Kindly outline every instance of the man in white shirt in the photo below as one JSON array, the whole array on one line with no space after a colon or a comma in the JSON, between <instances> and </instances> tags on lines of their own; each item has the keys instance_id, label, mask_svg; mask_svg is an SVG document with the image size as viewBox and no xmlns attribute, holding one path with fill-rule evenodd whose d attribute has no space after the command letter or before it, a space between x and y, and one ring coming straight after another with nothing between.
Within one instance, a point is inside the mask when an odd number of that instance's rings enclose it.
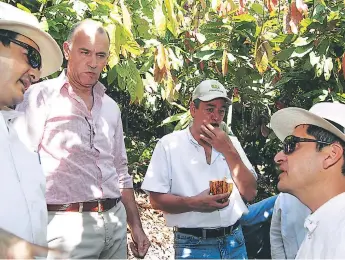
<instances>
[{"instance_id":1,"label":"man in white shirt","mask_svg":"<svg viewBox=\"0 0 345 260\"><path fill-rule=\"evenodd\" d=\"M190 110L193 120L191 127L167 135L160 139L156 146L141 189L149 192L151 205L156 209L162 210L168 226L174 227L174 236L175 258L247 258L242 230L239 221L242 214L248 211L243 201L242 196L248 201L253 199L256 194L256 178L253 168L243 152L236 149L237 144L223 131L219 127L224 117L226 109L230 101L227 97L225 87L216 80L205 80L198 85L193 94ZM209 184L210 180L221 180L225 177L234 184L232 194L209 195ZM224 198L226 202L218 202Z\"/></svg>"},{"instance_id":2,"label":"man in white shirt","mask_svg":"<svg viewBox=\"0 0 345 260\"><path fill-rule=\"evenodd\" d=\"M299 248L301 244L304 239L306 233L306 229L304 227L304 222L306 218L310 213L310 209L302 203L294 196L287 193L280 193L277 199L274 207L273 214L271 222L270 235L271 253L272 259L294 259L296 256Z\"/></svg>"},{"instance_id":3,"label":"man in white shirt","mask_svg":"<svg viewBox=\"0 0 345 260\"><path fill-rule=\"evenodd\" d=\"M272 128L279 139L283 141L284 149L275 156L275 161L279 166L281 173L279 177L278 190L289 193L296 197L311 210L312 214L307 217L304 223L306 230L306 235L297 254L296 259L330 259L345 258L345 167L344 163L345 141L345 108L345 104L324 102L314 105L309 111L293 107L280 110L273 115L271 121Z\"/></svg>"},{"instance_id":4,"label":"man in white shirt","mask_svg":"<svg viewBox=\"0 0 345 260\"><path fill-rule=\"evenodd\" d=\"M0 86L0 147L1 173L0 189L2 194L0 201L2 212L0 219L0 258L32 258L36 256L44 256L48 251L46 247L47 217L47 212L45 198L45 178L40 166L38 154L28 149L18 137L15 127L20 113L6 108L22 101L24 91L34 82L38 81L41 76L47 76L58 70L62 63L62 54L57 44L50 35L40 30L38 21L33 15L20 10L6 3L0 3L0 73L1 77Z\"/></svg>"}]
</instances>

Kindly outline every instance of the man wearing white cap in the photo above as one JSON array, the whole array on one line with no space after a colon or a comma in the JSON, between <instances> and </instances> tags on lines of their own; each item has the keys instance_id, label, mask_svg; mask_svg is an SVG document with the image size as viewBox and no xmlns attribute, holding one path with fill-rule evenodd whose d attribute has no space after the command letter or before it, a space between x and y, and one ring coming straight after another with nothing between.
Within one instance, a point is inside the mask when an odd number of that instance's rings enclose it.
<instances>
[{"instance_id":1,"label":"man wearing white cap","mask_svg":"<svg viewBox=\"0 0 345 260\"><path fill-rule=\"evenodd\" d=\"M214 80L205 80L199 84L194 91L190 108L190 112L193 118L193 123L189 128L169 134L160 139L156 146L141 189L149 192L151 205L156 209L163 211L166 222L168 226L174 227L174 236L175 258L216 258L220 259L235 258L247 258L243 235L239 220L243 213L248 211L241 197L249 201L256 196L256 176L252 166L243 152L238 151L227 134L219 127L225 115L230 100L223 85ZM221 180L225 178L234 184L232 194L210 195L209 184L210 180Z\"/></svg>"},{"instance_id":2,"label":"man wearing white cap","mask_svg":"<svg viewBox=\"0 0 345 260\"><path fill-rule=\"evenodd\" d=\"M275 161L279 166L281 173L279 177L278 190L289 193L295 196L311 210L312 214L307 217L304 223L306 230L306 235L297 254L296 259L336 259L345 257L345 162L344 158L345 148L345 134L344 130L345 124L345 105L338 103L324 103L315 104L309 111L293 107L280 110L273 115L271 121L272 128L279 139L283 141L283 150L275 156Z\"/></svg>"},{"instance_id":3,"label":"man wearing white cap","mask_svg":"<svg viewBox=\"0 0 345 260\"><path fill-rule=\"evenodd\" d=\"M24 92L32 83L38 81L41 76L47 76L58 70L62 63L62 54L57 44L50 35L40 30L38 20L32 15L5 3L0 3L0 73L1 77L0 86L0 146L1 174L0 189L2 194L0 201L2 212L0 219L0 258L30 258L48 253L46 247L47 219L47 212L45 198L45 178L40 166L38 154L28 149L18 137L15 125L19 119L20 113L9 109L8 106L12 106L22 101Z\"/></svg>"}]
</instances>

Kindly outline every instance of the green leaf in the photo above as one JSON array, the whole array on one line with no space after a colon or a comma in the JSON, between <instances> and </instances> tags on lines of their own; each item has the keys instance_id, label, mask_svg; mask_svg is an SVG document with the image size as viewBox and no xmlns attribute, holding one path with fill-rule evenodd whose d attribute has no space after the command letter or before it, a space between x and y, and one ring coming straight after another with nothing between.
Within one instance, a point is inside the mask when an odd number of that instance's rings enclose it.
<instances>
[{"instance_id":1,"label":"green leaf","mask_svg":"<svg viewBox=\"0 0 345 260\"><path fill-rule=\"evenodd\" d=\"M136 41L132 40L128 40L122 47L129 52L137 56L141 54L142 52L142 51L139 45Z\"/></svg>"},{"instance_id":2,"label":"green leaf","mask_svg":"<svg viewBox=\"0 0 345 260\"><path fill-rule=\"evenodd\" d=\"M118 64L119 60L121 38L121 34L122 28L120 25L118 26L115 25L115 23L111 23L106 26L106 29L108 32L110 40L110 56L108 61L108 65L112 68L117 64Z\"/></svg>"},{"instance_id":3,"label":"green leaf","mask_svg":"<svg viewBox=\"0 0 345 260\"><path fill-rule=\"evenodd\" d=\"M216 53L216 51L214 50L206 50L204 51L200 51L196 53L195 53L194 57L202 60L210 60Z\"/></svg>"},{"instance_id":4,"label":"green leaf","mask_svg":"<svg viewBox=\"0 0 345 260\"><path fill-rule=\"evenodd\" d=\"M261 16L264 12L263 6L262 4L254 3L251 5L251 10L255 12L257 14Z\"/></svg>"},{"instance_id":5,"label":"green leaf","mask_svg":"<svg viewBox=\"0 0 345 260\"><path fill-rule=\"evenodd\" d=\"M285 34L281 34L271 40L272 43L283 43L289 35Z\"/></svg>"},{"instance_id":6,"label":"green leaf","mask_svg":"<svg viewBox=\"0 0 345 260\"><path fill-rule=\"evenodd\" d=\"M151 55L142 66L139 71L141 75L142 74L143 74L147 72L152 66L154 62L154 57L155 56Z\"/></svg>"},{"instance_id":7,"label":"green leaf","mask_svg":"<svg viewBox=\"0 0 345 260\"><path fill-rule=\"evenodd\" d=\"M188 111L184 113L185 114L181 116L181 119L175 127L174 130L175 131L181 130L187 127L190 123L192 119L191 114L190 116L190 111Z\"/></svg>"},{"instance_id":8,"label":"green leaf","mask_svg":"<svg viewBox=\"0 0 345 260\"><path fill-rule=\"evenodd\" d=\"M108 85L111 85L115 80L117 76L116 69L114 66L111 70L110 69L107 75L107 79Z\"/></svg>"},{"instance_id":9,"label":"green leaf","mask_svg":"<svg viewBox=\"0 0 345 260\"><path fill-rule=\"evenodd\" d=\"M167 26L167 21L162 9L162 1L160 0L158 0L154 10L154 25L155 23L156 30L159 36L163 37L165 34Z\"/></svg>"},{"instance_id":10,"label":"green leaf","mask_svg":"<svg viewBox=\"0 0 345 260\"><path fill-rule=\"evenodd\" d=\"M167 124L181 120L181 118L186 114L184 111L183 113L179 113L169 117L163 120L160 126L167 125Z\"/></svg>"},{"instance_id":11,"label":"green leaf","mask_svg":"<svg viewBox=\"0 0 345 260\"><path fill-rule=\"evenodd\" d=\"M187 112L188 110L188 109L179 104L178 104L175 102L171 102L171 104L177 107L183 111Z\"/></svg>"},{"instance_id":12,"label":"green leaf","mask_svg":"<svg viewBox=\"0 0 345 260\"><path fill-rule=\"evenodd\" d=\"M282 77L276 84L273 85L276 87L282 86L289 82L292 78L293 77L287 77L286 76Z\"/></svg>"},{"instance_id":13,"label":"green leaf","mask_svg":"<svg viewBox=\"0 0 345 260\"><path fill-rule=\"evenodd\" d=\"M317 47L317 50L320 55L327 55L328 50L330 45L330 42L328 38L326 38L322 40Z\"/></svg>"},{"instance_id":14,"label":"green leaf","mask_svg":"<svg viewBox=\"0 0 345 260\"><path fill-rule=\"evenodd\" d=\"M142 100L144 92L144 88L143 83L138 70L136 67L135 63L131 60L128 60L129 77L127 79L127 88L131 96L131 100L134 101L138 100L139 102Z\"/></svg>"},{"instance_id":15,"label":"green leaf","mask_svg":"<svg viewBox=\"0 0 345 260\"><path fill-rule=\"evenodd\" d=\"M142 80L138 70L136 67L135 63L131 60L127 60L115 66L117 74L118 74L118 79L119 87L128 91L131 97L131 101L133 102L137 101L140 103L143 97L144 92L144 88Z\"/></svg>"},{"instance_id":16,"label":"green leaf","mask_svg":"<svg viewBox=\"0 0 345 260\"><path fill-rule=\"evenodd\" d=\"M310 44L303 46L298 47L296 48L291 56L291 58L297 57L300 58L304 57L304 56L312 51L314 47L313 43L310 43Z\"/></svg>"},{"instance_id":17,"label":"green leaf","mask_svg":"<svg viewBox=\"0 0 345 260\"><path fill-rule=\"evenodd\" d=\"M275 54L274 60L279 61L285 61L289 59L295 50L297 48L291 47L286 49L285 49L280 52L276 55Z\"/></svg>"},{"instance_id":18,"label":"green leaf","mask_svg":"<svg viewBox=\"0 0 345 260\"><path fill-rule=\"evenodd\" d=\"M316 20L321 23L323 22L325 17L326 17L326 6L323 5L319 3L315 6L314 11L312 18Z\"/></svg>"},{"instance_id":19,"label":"green leaf","mask_svg":"<svg viewBox=\"0 0 345 260\"><path fill-rule=\"evenodd\" d=\"M249 14L240 14L242 15L233 16L233 21L236 22L244 22L242 21L251 22L256 22L257 19L253 16Z\"/></svg>"},{"instance_id":20,"label":"green leaf","mask_svg":"<svg viewBox=\"0 0 345 260\"><path fill-rule=\"evenodd\" d=\"M172 0L164 0L165 5L167 12L168 20L167 27L176 38L178 35L178 25L176 15L174 11L174 1Z\"/></svg>"},{"instance_id":21,"label":"green leaf","mask_svg":"<svg viewBox=\"0 0 345 260\"><path fill-rule=\"evenodd\" d=\"M30 9L29 9L23 5L19 3L17 3L17 8L18 8L26 12L31 13Z\"/></svg>"},{"instance_id":22,"label":"green leaf","mask_svg":"<svg viewBox=\"0 0 345 260\"><path fill-rule=\"evenodd\" d=\"M309 43L315 39L314 35L313 37L300 37L296 39L297 40L293 42L293 45L296 47L304 46L309 44Z\"/></svg>"}]
</instances>

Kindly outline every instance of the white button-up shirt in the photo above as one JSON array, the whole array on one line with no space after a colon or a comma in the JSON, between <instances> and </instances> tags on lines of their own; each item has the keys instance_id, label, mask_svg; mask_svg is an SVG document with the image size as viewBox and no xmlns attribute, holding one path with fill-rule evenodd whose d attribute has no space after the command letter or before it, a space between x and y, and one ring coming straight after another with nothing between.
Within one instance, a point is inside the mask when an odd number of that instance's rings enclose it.
<instances>
[{"instance_id":1,"label":"white button-up shirt","mask_svg":"<svg viewBox=\"0 0 345 260\"><path fill-rule=\"evenodd\" d=\"M272 259L294 259L302 242L304 238L306 233L306 229L304 227L304 222L306 218L311 212L309 208L302 203L295 197L287 193L281 193L276 200L271 223L270 237L271 251Z\"/></svg>"},{"instance_id":2,"label":"white button-up shirt","mask_svg":"<svg viewBox=\"0 0 345 260\"><path fill-rule=\"evenodd\" d=\"M47 226L47 212L45 198L45 178L40 166L38 154L29 150L18 137L15 128L15 121L20 113L15 111L0 111L0 152L1 168L0 172L1 176L0 187L1 192L0 203L2 209L2 213L0 217L0 227L5 230L32 243L44 246L47 244L46 238ZM18 125L19 129L22 126Z\"/></svg>"},{"instance_id":3,"label":"white button-up shirt","mask_svg":"<svg viewBox=\"0 0 345 260\"><path fill-rule=\"evenodd\" d=\"M191 134L189 128L185 130L174 132L163 137L157 144L152 156L144 181L141 188L150 192L169 193L175 195L187 197L196 195L209 188L209 181L218 179L221 180L225 177L232 180L229 167L223 155L214 149L212 149L211 164L207 164L205 155L204 148L198 144ZM167 226L186 227L196 227L211 228L224 227L232 225L241 217L243 213L247 213L248 211L235 184L232 193L229 199L230 202L228 206L222 209L207 213L201 212L188 212L177 214L172 214L164 213ZM233 143L239 153L244 164L254 173L255 172L236 137L230 137Z\"/></svg>"},{"instance_id":4,"label":"white button-up shirt","mask_svg":"<svg viewBox=\"0 0 345 260\"><path fill-rule=\"evenodd\" d=\"M296 259L345 259L345 193L341 193L324 204L312 214L307 217L304 225L307 230L306 236L297 254Z\"/></svg>"}]
</instances>

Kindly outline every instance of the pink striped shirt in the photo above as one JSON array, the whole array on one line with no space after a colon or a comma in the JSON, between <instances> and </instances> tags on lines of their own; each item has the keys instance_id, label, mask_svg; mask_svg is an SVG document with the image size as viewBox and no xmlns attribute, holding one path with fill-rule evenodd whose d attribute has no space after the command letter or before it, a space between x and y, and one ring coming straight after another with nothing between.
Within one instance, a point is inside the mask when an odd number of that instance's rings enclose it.
<instances>
[{"instance_id":1,"label":"pink striped shirt","mask_svg":"<svg viewBox=\"0 0 345 260\"><path fill-rule=\"evenodd\" d=\"M32 86L25 94L24 101L18 106L16 110L24 111L27 123L30 141L34 150L39 151L42 167L47 179L46 194L48 204L60 204L89 201L101 198L115 198L120 197L120 188L133 188L132 178L128 173L127 161L120 110L115 101L105 94L105 87L99 82L93 87L94 103L91 113L81 98L77 96L68 82L64 71L58 78L41 82Z\"/></svg>"}]
</instances>

